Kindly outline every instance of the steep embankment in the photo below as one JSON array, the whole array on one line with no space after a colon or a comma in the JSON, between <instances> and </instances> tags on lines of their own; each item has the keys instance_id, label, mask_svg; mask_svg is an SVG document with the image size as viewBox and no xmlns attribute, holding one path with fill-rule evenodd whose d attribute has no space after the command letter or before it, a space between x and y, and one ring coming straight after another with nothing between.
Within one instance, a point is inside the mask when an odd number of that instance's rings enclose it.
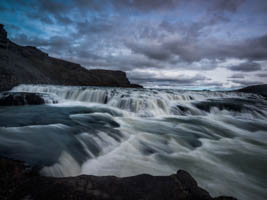
<instances>
[{"instance_id":1,"label":"steep embankment","mask_svg":"<svg viewBox=\"0 0 267 200\"><path fill-rule=\"evenodd\" d=\"M256 85L250 86L237 90L238 92L251 93L259 94L265 97L267 97L267 84L262 84L264 85Z\"/></svg>"},{"instance_id":2,"label":"steep embankment","mask_svg":"<svg viewBox=\"0 0 267 200\"><path fill-rule=\"evenodd\" d=\"M138 85L131 84L127 78L126 73L121 71L101 70L88 70L77 64L54 58L34 47L30 46L20 46L14 43L7 38L7 33L0 23L0 91L8 90L19 84L45 84L68 85L72 85L76 86L80 85L87 86L99 86L122 87L142 87Z\"/></svg>"}]
</instances>

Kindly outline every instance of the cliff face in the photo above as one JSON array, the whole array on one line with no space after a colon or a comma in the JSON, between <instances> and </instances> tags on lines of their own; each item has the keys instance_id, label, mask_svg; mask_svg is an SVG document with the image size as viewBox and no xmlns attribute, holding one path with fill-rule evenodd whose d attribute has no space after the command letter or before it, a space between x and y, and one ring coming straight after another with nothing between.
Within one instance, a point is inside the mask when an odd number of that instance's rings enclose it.
<instances>
[{"instance_id":1,"label":"cliff face","mask_svg":"<svg viewBox=\"0 0 267 200\"><path fill-rule=\"evenodd\" d=\"M126 73L121 71L101 70L88 70L77 64L54 58L34 47L30 46L20 46L12 42L7 38L7 34L2 24L0 27L0 91L8 90L19 84L48 84L81 86L99 86L122 87L142 87L138 85L131 84L127 78Z\"/></svg>"}]
</instances>

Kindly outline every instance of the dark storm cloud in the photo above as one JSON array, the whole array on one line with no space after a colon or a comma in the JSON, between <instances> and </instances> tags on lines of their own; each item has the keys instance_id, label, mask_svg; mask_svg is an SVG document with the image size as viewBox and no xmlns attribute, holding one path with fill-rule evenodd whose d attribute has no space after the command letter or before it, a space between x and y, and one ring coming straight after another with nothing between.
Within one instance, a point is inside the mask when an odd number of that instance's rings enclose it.
<instances>
[{"instance_id":1,"label":"dark storm cloud","mask_svg":"<svg viewBox=\"0 0 267 200\"><path fill-rule=\"evenodd\" d=\"M36 2L28 1L28 4L26 4L26 7L28 7L28 11L26 15L29 19L30 20L38 20L46 24L54 24L56 23L64 25L69 25L73 23L73 21L69 15L69 13L75 10L76 9L80 10L80 7L75 5L73 2L69 1L64 1L58 0L60 1L48 0L39 0Z\"/></svg>"},{"instance_id":2,"label":"dark storm cloud","mask_svg":"<svg viewBox=\"0 0 267 200\"><path fill-rule=\"evenodd\" d=\"M238 79L244 79L245 78L244 74L235 74L233 75L227 78Z\"/></svg>"},{"instance_id":3,"label":"dark storm cloud","mask_svg":"<svg viewBox=\"0 0 267 200\"><path fill-rule=\"evenodd\" d=\"M148 44L150 45L134 43L129 42L125 45L135 53L144 55L148 57L149 58L157 60L162 60L162 61L170 59L171 55L171 54L167 49L164 51L163 52L162 46L158 45L154 45Z\"/></svg>"},{"instance_id":4,"label":"dark storm cloud","mask_svg":"<svg viewBox=\"0 0 267 200\"><path fill-rule=\"evenodd\" d=\"M215 11L223 11L236 12L239 7L246 1L244 0L216 0L214 1L211 0L210 2L212 1L212 6L211 6L210 10L211 9Z\"/></svg>"},{"instance_id":5,"label":"dark storm cloud","mask_svg":"<svg viewBox=\"0 0 267 200\"><path fill-rule=\"evenodd\" d=\"M110 21L106 19L103 19L95 18L90 21L87 20L82 22L78 22L76 25L77 31L79 35L82 35L92 33L98 33L111 31L114 27L116 25L115 22Z\"/></svg>"},{"instance_id":6,"label":"dark storm cloud","mask_svg":"<svg viewBox=\"0 0 267 200\"><path fill-rule=\"evenodd\" d=\"M118 8L124 8L137 9L141 11L149 11L166 10L170 10L175 9L185 3L190 3L195 4L196 2L192 0L112 0L112 5ZM244 0L199 0L200 4L204 6L209 5L210 10L217 12L219 11L223 11L236 12L239 7L246 1Z\"/></svg>"},{"instance_id":7,"label":"dark storm cloud","mask_svg":"<svg viewBox=\"0 0 267 200\"><path fill-rule=\"evenodd\" d=\"M31 13L31 12L26 15L31 19L35 19L35 20L37 19L41 22L47 24L54 24L54 22L52 18L48 15L40 15L40 13L38 12Z\"/></svg>"},{"instance_id":8,"label":"dark storm cloud","mask_svg":"<svg viewBox=\"0 0 267 200\"><path fill-rule=\"evenodd\" d=\"M190 62L199 61L202 59L212 59L210 60L219 59L234 58L247 59L253 61L263 60L267 60L267 35L256 37L257 38L248 39L231 44L225 44L218 40L215 40L210 43L206 43L200 42L196 37L194 41L187 38L175 39L171 40L163 41L159 44L155 45L148 43L150 42L136 43L131 43L127 45L133 52L144 55L150 58L158 60L165 60L174 56L179 56L183 61ZM243 66L245 71L247 69L253 71L253 69L258 70L260 69L260 66L256 66L257 64L251 62L247 64L251 66L251 68ZM238 70L238 67L233 67L232 71L233 70Z\"/></svg>"},{"instance_id":9,"label":"dark storm cloud","mask_svg":"<svg viewBox=\"0 0 267 200\"><path fill-rule=\"evenodd\" d=\"M267 35L253 39L249 39L232 44L223 44L219 41L215 41L216 48L208 43L200 42L199 36L202 34L204 28L214 25L221 22L228 22L228 19L222 15L211 15L202 20L197 22L184 24L178 23L170 23L164 19L160 25L158 30L151 27L144 30L140 36L144 36L153 40L156 37L160 38L159 34L161 30L166 30L171 34L180 33L185 36L179 39L175 38L171 40L162 40L156 45L150 42L127 42L124 44L136 54L141 54L151 59L172 63L179 62L173 57L180 57L179 61L192 62L199 61L203 59L217 59L236 58L254 60L263 60L267 59ZM70 1L63 1L41 0L38 5L33 5L33 7L39 7L39 12L33 13L29 12L28 16L32 18L38 19L44 23L53 24L55 21L66 25L74 23L73 19L65 15L71 10L76 9L80 10L82 9L105 10L106 5L117 6L122 9L128 7L142 10L165 9L170 9L182 4L185 1L165 0L128 0L110 1L110 3L102 4L93 0L88 1L84 0ZM100 19L93 19L80 21L76 21L75 24L77 31L76 38L86 34L103 32L104 34L120 26L118 21L110 21L107 17ZM245 2L242 0L230 0L226 1L220 0L215 1L205 0L201 1L207 4L215 10L225 10L234 12ZM48 12L48 15L43 14Z\"/></svg>"},{"instance_id":10,"label":"dark storm cloud","mask_svg":"<svg viewBox=\"0 0 267 200\"><path fill-rule=\"evenodd\" d=\"M7 24L4 26L8 28L6 29L8 29L15 32L18 32L22 29L20 27L12 24Z\"/></svg>"},{"instance_id":11,"label":"dark storm cloud","mask_svg":"<svg viewBox=\"0 0 267 200\"><path fill-rule=\"evenodd\" d=\"M46 0L41 0L37 2L39 2L40 11L41 9L44 13L45 12L56 14L59 14L60 12L63 13L61 12L66 12L72 9L73 7L74 6L66 1L65 2L63 1Z\"/></svg>"},{"instance_id":12,"label":"dark storm cloud","mask_svg":"<svg viewBox=\"0 0 267 200\"><path fill-rule=\"evenodd\" d=\"M230 80L234 83L235 83L246 86L249 85L255 85L262 84L264 83L260 81L256 81L244 80Z\"/></svg>"},{"instance_id":13,"label":"dark storm cloud","mask_svg":"<svg viewBox=\"0 0 267 200\"><path fill-rule=\"evenodd\" d=\"M248 39L243 41L239 43L228 46L229 48L229 52L232 53L236 56L234 57L252 60L267 60L267 34L264 35L259 37L257 37ZM232 46L232 50L231 48Z\"/></svg>"},{"instance_id":14,"label":"dark storm cloud","mask_svg":"<svg viewBox=\"0 0 267 200\"><path fill-rule=\"evenodd\" d=\"M6 7L0 4L0 11L2 12L6 11Z\"/></svg>"},{"instance_id":15,"label":"dark storm cloud","mask_svg":"<svg viewBox=\"0 0 267 200\"><path fill-rule=\"evenodd\" d=\"M162 68L162 65L160 64L144 58L141 58L137 56L119 56L121 57L113 56L101 56L97 55L99 56L97 60L95 60L87 59L83 61L79 56L79 62L85 66L104 68L114 69L128 71L129 69L129 71L139 68L137 69L154 68Z\"/></svg>"},{"instance_id":16,"label":"dark storm cloud","mask_svg":"<svg viewBox=\"0 0 267 200\"><path fill-rule=\"evenodd\" d=\"M161 29L173 34L175 33L179 33L183 35L187 40L192 40L192 39L196 40L201 34L203 30L204 29L212 26L217 24L230 22L230 20L226 17L222 15L215 14L213 15L206 15L201 18L196 22L190 23L178 22L172 23L166 20L164 20L159 24L158 29L161 30Z\"/></svg>"},{"instance_id":17,"label":"dark storm cloud","mask_svg":"<svg viewBox=\"0 0 267 200\"><path fill-rule=\"evenodd\" d=\"M131 80L138 83L153 82L165 82L179 84L185 85L183 84L191 85L205 81L210 79L202 75L198 74L194 76L189 76L179 75L176 77L169 78L157 77L157 75L153 73L145 72L147 73L141 72L130 72L129 71L128 76L130 79Z\"/></svg>"},{"instance_id":18,"label":"dark storm cloud","mask_svg":"<svg viewBox=\"0 0 267 200\"><path fill-rule=\"evenodd\" d=\"M168 60L174 56L179 56L182 60L190 62L196 61L201 59L202 56L201 56L199 51L196 51L197 45L189 41L179 40L174 40L170 41L164 42L163 43L155 45L153 45L148 42L142 43L137 43L129 42L131 43L126 43L126 46L132 50L132 52L136 53L137 54L141 54L149 58L161 61L165 61Z\"/></svg>"},{"instance_id":19,"label":"dark storm cloud","mask_svg":"<svg viewBox=\"0 0 267 200\"><path fill-rule=\"evenodd\" d=\"M59 22L63 24L70 24L73 20L65 14L77 10L81 15L85 15L89 12L105 13L111 8L115 9L116 12L140 11L142 12L174 9L178 7L180 1L176 0L104 0L100 1L94 0L82 0L64 1L58 0L60 1L48 0L42 0L35 2L34 8L38 10L36 13L41 15L37 17L42 19L43 12L49 14L55 18Z\"/></svg>"},{"instance_id":20,"label":"dark storm cloud","mask_svg":"<svg viewBox=\"0 0 267 200\"><path fill-rule=\"evenodd\" d=\"M207 86L205 87L209 86L213 86L218 87L218 89L222 87L223 85L223 83L215 81L211 82L204 82L199 85L203 86Z\"/></svg>"},{"instance_id":21,"label":"dark storm cloud","mask_svg":"<svg viewBox=\"0 0 267 200\"><path fill-rule=\"evenodd\" d=\"M249 72L258 71L262 69L260 64L252 62L245 62L247 63L243 63L238 65L230 66L229 69L233 71L238 71Z\"/></svg>"},{"instance_id":22,"label":"dark storm cloud","mask_svg":"<svg viewBox=\"0 0 267 200\"><path fill-rule=\"evenodd\" d=\"M41 0L37 2L40 4L40 9L56 15L60 12L66 12L74 8L78 9L81 12L86 12L89 10L101 12L111 7L118 11L124 10L127 11L132 11L134 10L143 12L156 11L166 11L173 10L186 3L190 2L195 5L195 2L191 0L148 0L104 0L100 1L94 0L77 0L67 1ZM200 0L201 5L206 6L204 5L209 5L210 9L211 10L216 12L221 11L225 11L234 12L243 4L245 0Z\"/></svg>"},{"instance_id":23,"label":"dark storm cloud","mask_svg":"<svg viewBox=\"0 0 267 200\"><path fill-rule=\"evenodd\" d=\"M260 74L256 74L257 77L262 77L263 78L267 77L267 73L262 73Z\"/></svg>"},{"instance_id":24,"label":"dark storm cloud","mask_svg":"<svg viewBox=\"0 0 267 200\"><path fill-rule=\"evenodd\" d=\"M120 9L124 8L133 9L137 9L143 11L163 10L175 9L178 5L181 0L113 0L112 2L115 7Z\"/></svg>"},{"instance_id":25,"label":"dark storm cloud","mask_svg":"<svg viewBox=\"0 0 267 200\"><path fill-rule=\"evenodd\" d=\"M217 83L213 80L241 79L242 75L233 73L240 72L252 72L264 69L264 63L267 59L267 49L266 14L261 11L267 4L262 0L201 0L197 2L193 0L68 0L30 0L26 1L10 0L2 0L0 4L1 11L0 16L5 20L1 23L8 24L9 37L20 44L36 46L53 56L79 63L88 68L100 68L122 70L130 72L146 69L150 71L160 70L165 71L178 69L188 75L194 70L201 74L205 74L204 70L225 70L217 67L229 69L222 79L215 73L211 80L187 80L193 77L179 77L181 83L187 81L202 84L213 84L218 86L223 83ZM133 76L136 80L143 81L147 79L151 81L178 82L165 75L160 78L148 74L144 77L140 76ZM247 63L234 66L235 61ZM247 76L256 80L261 76ZM11 26L18 26L17 30Z\"/></svg>"},{"instance_id":26,"label":"dark storm cloud","mask_svg":"<svg viewBox=\"0 0 267 200\"><path fill-rule=\"evenodd\" d=\"M22 45L31 46L36 46L43 50L44 50L49 53L56 54L60 55L63 52L71 48L72 43L70 39L65 37L55 36L54 36L49 39L44 39L37 37L28 37L28 36L24 34L20 34L15 38L14 39L15 42Z\"/></svg>"}]
</instances>

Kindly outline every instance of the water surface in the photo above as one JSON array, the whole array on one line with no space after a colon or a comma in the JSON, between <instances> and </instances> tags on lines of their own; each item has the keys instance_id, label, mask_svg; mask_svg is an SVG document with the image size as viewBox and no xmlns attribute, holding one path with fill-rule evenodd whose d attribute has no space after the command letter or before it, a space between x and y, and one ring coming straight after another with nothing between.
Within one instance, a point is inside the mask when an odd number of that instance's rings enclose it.
<instances>
[{"instance_id":1,"label":"water surface","mask_svg":"<svg viewBox=\"0 0 267 200\"><path fill-rule=\"evenodd\" d=\"M41 171L43 175L62 177L82 174L101 175L112 175L123 177L146 173L154 175L168 175L174 173L179 169L183 169L191 173L197 180L200 186L208 190L213 196L224 195L231 195L244 200L262 200L267 199L266 187L267 183L267 101L260 96L251 94L224 92L141 89L106 88L20 85L12 90L17 91L45 93L58 100L59 104L51 104L49 100L46 105L34 106L0 107L0 154L14 158L24 160L31 164L37 164L43 167Z\"/></svg>"}]
</instances>

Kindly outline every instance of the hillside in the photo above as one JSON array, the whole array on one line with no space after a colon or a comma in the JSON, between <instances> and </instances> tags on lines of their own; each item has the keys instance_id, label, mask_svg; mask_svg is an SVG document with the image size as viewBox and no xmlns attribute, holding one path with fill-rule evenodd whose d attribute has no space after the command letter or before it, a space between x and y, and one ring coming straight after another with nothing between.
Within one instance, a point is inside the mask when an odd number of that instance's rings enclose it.
<instances>
[{"instance_id":1,"label":"hillside","mask_svg":"<svg viewBox=\"0 0 267 200\"><path fill-rule=\"evenodd\" d=\"M263 84L261 85L257 85L249 86L238 90L236 90L240 92L251 93L259 94L265 97L267 97L267 84Z\"/></svg>"},{"instance_id":2,"label":"hillside","mask_svg":"<svg viewBox=\"0 0 267 200\"><path fill-rule=\"evenodd\" d=\"M78 85L87 86L98 86L121 87L142 87L135 84L131 84L127 78L126 73L122 71L100 70L88 70L78 64L51 57L47 54L32 46L21 46L14 43L7 38L7 33L4 28L0 23L0 91L8 90L19 84L44 84L67 85L80 86Z\"/></svg>"}]
</instances>

